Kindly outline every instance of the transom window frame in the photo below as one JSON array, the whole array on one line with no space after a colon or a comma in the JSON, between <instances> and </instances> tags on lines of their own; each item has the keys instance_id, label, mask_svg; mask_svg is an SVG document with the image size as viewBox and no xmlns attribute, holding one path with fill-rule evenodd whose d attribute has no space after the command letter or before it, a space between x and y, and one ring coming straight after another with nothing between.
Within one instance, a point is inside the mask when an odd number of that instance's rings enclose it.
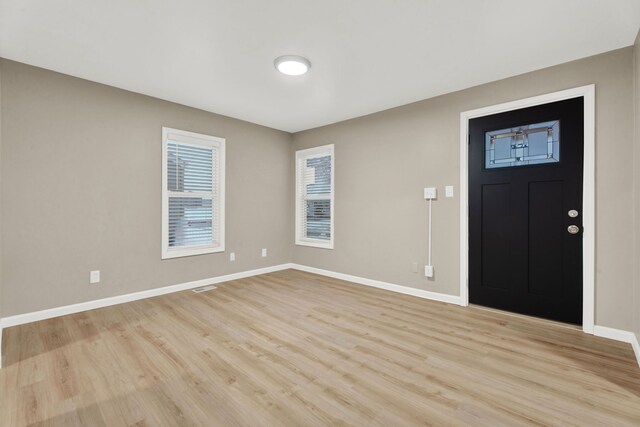
<instances>
[{"instance_id":1,"label":"transom window frame","mask_svg":"<svg viewBox=\"0 0 640 427\"><path fill-rule=\"evenodd\" d=\"M335 165L334 144L320 146L306 149L297 150L295 154L295 243L296 245L328 249L334 249L335 233ZM331 156L330 193L330 239L328 240L305 237L303 230L304 222L302 216L306 213L303 204L307 199L303 191L302 171L301 166L302 162L312 158L323 157L326 156Z\"/></svg>"},{"instance_id":2,"label":"transom window frame","mask_svg":"<svg viewBox=\"0 0 640 427\"><path fill-rule=\"evenodd\" d=\"M213 253L225 252L225 179L226 173L225 169L226 159L225 151L226 147L226 139L219 137L166 127L162 127L162 248L161 259L168 259ZM170 141L188 145L207 147L218 149L217 162L212 163L212 175L217 177L217 188L212 188L211 194L214 198L217 193L219 223L218 228L219 235L218 244L186 246L173 248L169 247L169 197L174 193L168 190L168 145ZM182 141L174 141L170 139L170 134L178 136ZM211 215L215 218L215 212Z\"/></svg>"},{"instance_id":3,"label":"transom window frame","mask_svg":"<svg viewBox=\"0 0 640 427\"><path fill-rule=\"evenodd\" d=\"M508 127L503 129L495 129L484 132L485 138L483 163L482 167L484 171L499 171L507 169L514 169L544 166L545 167L561 165L561 155L563 145L561 139L561 122L558 118L544 122L533 123ZM510 138L511 150L515 156L509 160L509 158L497 159L491 167L491 159L490 150L486 147L490 144L497 144L499 139ZM532 142L530 140L529 135L542 132L546 132L546 153L536 154L530 154ZM522 137L520 144L514 144L513 138ZM519 150L521 155L519 160L518 153ZM497 133L502 131L502 135Z\"/></svg>"}]
</instances>

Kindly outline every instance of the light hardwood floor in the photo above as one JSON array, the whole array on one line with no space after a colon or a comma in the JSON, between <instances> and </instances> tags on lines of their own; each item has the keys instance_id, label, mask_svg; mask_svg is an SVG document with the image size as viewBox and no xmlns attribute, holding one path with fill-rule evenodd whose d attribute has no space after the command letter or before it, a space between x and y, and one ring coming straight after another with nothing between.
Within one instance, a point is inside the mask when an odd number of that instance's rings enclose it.
<instances>
[{"instance_id":1,"label":"light hardwood floor","mask_svg":"<svg viewBox=\"0 0 640 427\"><path fill-rule=\"evenodd\" d=\"M481 426L555 425L604 426L640 425L640 374L630 346L584 334L575 328L471 307L463 308L411 297L292 270L219 284L218 289L199 294L188 291L10 328L4 331L5 368L0 371L0 422L2 426L231 426L382 425L388 427L411 425L466 425Z\"/></svg>"}]
</instances>

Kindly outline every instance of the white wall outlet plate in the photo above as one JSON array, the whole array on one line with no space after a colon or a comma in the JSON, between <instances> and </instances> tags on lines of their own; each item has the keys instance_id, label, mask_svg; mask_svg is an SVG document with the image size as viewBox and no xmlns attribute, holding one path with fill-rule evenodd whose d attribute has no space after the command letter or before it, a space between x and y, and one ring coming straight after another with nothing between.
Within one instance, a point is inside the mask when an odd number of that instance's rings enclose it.
<instances>
[{"instance_id":1,"label":"white wall outlet plate","mask_svg":"<svg viewBox=\"0 0 640 427\"><path fill-rule=\"evenodd\" d=\"M230 261L235 261L236 257L234 252L231 252L229 257L230 259Z\"/></svg>"},{"instance_id":2,"label":"white wall outlet plate","mask_svg":"<svg viewBox=\"0 0 640 427\"><path fill-rule=\"evenodd\" d=\"M454 197L454 187L452 186L446 186L445 189L445 196L446 198L450 198Z\"/></svg>"},{"instance_id":3,"label":"white wall outlet plate","mask_svg":"<svg viewBox=\"0 0 640 427\"><path fill-rule=\"evenodd\" d=\"M98 270L94 271L91 271L90 274L90 284L96 284L100 282L100 271Z\"/></svg>"},{"instance_id":4,"label":"white wall outlet plate","mask_svg":"<svg viewBox=\"0 0 640 427\"><path fill-rule=\"evenodd\" d=\"M434 267L429 265L428 265L426 266L425 267L425 276L430 278L434 276Z\"/></svg>"},{"instance_id":5,"label":"white wall outlet plate","mask_svg":"<svg viewBox=\"0 0 640 427\"><path fill-rule=\"evenodd\" d=\"M262 257L267 257L267 250L268 249L264 248L262 250Z\"/></svg>"},{"instance_id":6,"label":"white wall outlet plate","mask_svg":"<svg viewBox=\"0 0 640 427\"><path fill-rule=\"evenodd\" d=\"M428 188L424 188L424 198L428 200L436 199L437 195L437 189L434 187L426 187Z\"/></svg>"}]
</instances>

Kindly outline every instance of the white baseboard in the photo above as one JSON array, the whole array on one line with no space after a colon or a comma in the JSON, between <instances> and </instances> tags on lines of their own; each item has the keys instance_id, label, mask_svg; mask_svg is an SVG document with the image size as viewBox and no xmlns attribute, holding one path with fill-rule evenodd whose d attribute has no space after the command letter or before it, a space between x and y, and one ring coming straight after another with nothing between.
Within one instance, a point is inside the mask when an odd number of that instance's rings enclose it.
<instances>
[{"instance_id":1,"label":"white baseboard","mask_svg":"<svg viewBox=\"0 0 640 427\"><path fill-rule=\"evenodd\" d=\"M75 304L7 317L0 319L0 369L2 365L2 332L3 328L19 325L80 312L119 304L205 286L288 269L295 269L373 287L427 299L458 305L462 305L462 299L457 296L427 291L390 283L292 263L278 265L189 282L133 293ZM628 343L632 345L640 367L640 344L636 335L632 332L601 326L594 326L594 335Z\"/></svg>"},{"instance_id":2,"label":"white baseboard","mask_svg":"<svg viewBox=\"0 0 640 427\"><path fill-rule=\"evenodd\" d=\"M454 304L460 305L460 298L456 296L426 291L408 287L336 272L290 263L205 279L112 297L75 304L22 314L7 317L0 319L0 367L2 367L1 359L2 347L2 328L10 327L56 317L148 298L219 283L268 273L288 269L295 269L365 285L414 296Z\"/></svg>"},{"instance_id":3,"label":"white baseboard","mask_svg":"<svg viewBox=\"0 0 640 427\"><path fill-rule=\"evenodd\" d=\"M633 332L621 330L613 328L595 325L594 328L594 335L597 336L623 342L630 343L633 349L639 366L640 366L640 344L637 336Z\"/></svg>"},{"instance_id":4,"label":"white baseboard","mask_svg":"<svg viewBox=\"0 0 640 427\"><path fill-rule=\"evenodd\" d=\"M3 328L2 319L0 319L0 369L1 369L3 365L2 362L2 334Z\"/></svg>"},{"instance_id":5,"label":"white baseboard","mask_svg":"<svg viewBox=\"0 0 640 427\"><path fill-rule=\"evenodd\" d=\"M268 273L293 268L291 263L278 265L241 272L174 285L96 300L59 307L28 313L11 316L0 319L0 369L2 366L2 329L10 327L56 317L124 303L172 293L192 289L198 287L225 282Z\"/></svg>"},{"instance_id":6,"label":"white baseboard","mask_svg":"<svg viewBox=\"0 0 640 427\"><path fill-rule=\"evenodd\" d=\"M0 327L5 328L75 313L119 304L143 299L191 289L198 287L225 282L282 270L292 268L291 264L282 264L274 266L262 268L204 279L158 288L122 295L49 309L6 317L0 320Z\"/></svg>"},{"instance_id":7,"label":"white baseboard","mask_svg":"<svg viewBox=\"0 0 640 427\"><path fill-rule=\"evenodd\" d=\"M461 305L461 298L458 296L428 291L371 279L321 269L298 264L292 264L291 268L307 272L352 282L359 284L378 288L422 298L439 301L452 304Z\"/></svg>"},{"instance_id":8,"label":"white baseboard","mask_svg":"<svg viewBox=\"0 0 640 427\"><path fill-rule=\"evenodd\" d=\"M307 266L293 263L290 268L348 281L356 283L414 296L458 305L462 305L462 299L458 296L426 291L399 285L360 277ZM594 326L593 334L597 336L611 339L631 344L635 354L639 367L640 365L640 344L636 335L632 332L601 326Z\"/></svg>"}]
</instances>

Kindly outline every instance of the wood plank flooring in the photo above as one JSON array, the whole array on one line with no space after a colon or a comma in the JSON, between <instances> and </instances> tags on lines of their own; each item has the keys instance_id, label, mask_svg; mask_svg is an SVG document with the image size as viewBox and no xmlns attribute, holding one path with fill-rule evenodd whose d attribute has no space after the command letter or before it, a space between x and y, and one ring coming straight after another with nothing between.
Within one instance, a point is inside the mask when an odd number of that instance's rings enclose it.
<instances>
[{"instance_id":1,"label":"wood plank flooring","mask_svg":"<svg viewBox=\"0 0 640 427\"><path fill-rule=\"evenodd\" d=\"M612 426L640 425L640 373L629 345L591 336L563 325L474 308L462 308L296 271L290 270L219 284L218 289L199 294L187 291L10 328L4 331L5 368L0 371L0 426L381 426L448 425L497 426L543 425Z\"/></svg>"}]
</instances>

